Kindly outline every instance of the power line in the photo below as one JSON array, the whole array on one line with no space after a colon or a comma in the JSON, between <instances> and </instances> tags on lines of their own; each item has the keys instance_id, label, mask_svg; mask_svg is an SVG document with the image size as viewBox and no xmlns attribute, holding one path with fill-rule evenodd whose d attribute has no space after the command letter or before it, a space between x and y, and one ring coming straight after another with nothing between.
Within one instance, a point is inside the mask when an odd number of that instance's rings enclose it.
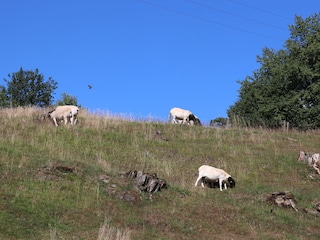
<instances>
[{"instance_id":1,"label":"power line","mask_svg":"<svg viewBox=\"0 0 320 240\"><path fill-rule=\"evenodd\" d=\"M197 2L190 0L186 0L186 1L197 5L203 7L208 8L208 9L223 13L224 14L236 17L247 20L253 22L263 25L278 29L286 31L287 29L277 26L267 23L255 20L256 19L253 19L245 17L232 13L219 9L213 7L208 5Z\"/></svg>"},{"instance_id":2,"label":"power line","mask_svg":"<svg viewBox=\"0 0 320 240\"><path fill-rule=\"evenodd\" d=\"M201 21L206 22L217 25L227 28L236 30L248 33L254 35L258 36L275 40L283 42L281 41L284 41L280 39L275 37L263 34L236 27L232 26L219 22L214 21L209 19L204 18L191 14L173 9L166 7L165 6L153 3L143 0L136 0L138 1L152 6L157 8L172 12L178 14L190 17Z\"/></svg>"},{"instance_id":3,"label":"power line","mask_svg":"<svg viewBox=\"0 0 320 240\"><path fill-rule=\"evenodd\" d=\"M258 8L247 4L243 3L233 0L228 0L231 2L235 3L239 5L241 5L245 7L249 8L262 12L266 13L270 15L276 16L282 18L292 21L293 19L288 17L277 14L273 12Z\"/></svg>"}]
</instances>

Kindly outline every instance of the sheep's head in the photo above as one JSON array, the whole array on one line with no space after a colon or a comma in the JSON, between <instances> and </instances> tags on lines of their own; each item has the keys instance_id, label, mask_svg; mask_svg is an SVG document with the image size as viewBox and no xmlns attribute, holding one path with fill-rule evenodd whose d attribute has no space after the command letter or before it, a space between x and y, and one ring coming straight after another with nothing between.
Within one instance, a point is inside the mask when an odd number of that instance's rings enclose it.
<instances>
[{"instance_id":1,"label":"sheep's head","mask_svg":"<svg viewBox=\"0 0 320 240\"><path fill-rule=\"evenodd\" d=\"M297 159L297 161L303 161L305 156L305 153L302 151L300 151L300 153Z\"/></svg>"},{"instance_id":2,"label":"sheep's head","mask_svg":"<svg viewBox=\"0 0 320 240\"><path fill-rule=\"evenodd\" d=\"M195 120L195 125L198 126L202 126L201 122L197 117Z\"/></svg>"},{"instance_id":3,"label":"sheep's head","mask_svg":"<svg viewBox=\"0 0 320 240\"><path fill-rule=\"evenodd\" d=\"M55 109L52 110L47 113L47 116L50 120L52 118L51 115L51 113L55 111Z\"/></svg>"},{"instance_id":4,"label":"sheep's head","mask_svg":"<svg viewBox=\"0 0 320 240\"><path fill-rule=\"evenodd\" d=\"M189 121L190 125L201 126L202 126L200 119L195 116L194 114L190 114L188 118L186 119Z\"/></svg>"},{"instance_id":5,"label":"sheep's head","mask_svg":"<svg viewBox=\"0 0 320 240\"><path fill-rule=\"evenodd\" d=\"M308 160L309 157L311 157L309 153L305 153L304 151L300 151L300 153L298 157L297 161L304 161Z\"/></svg>"},{"instance_id":6,"label":"sheep's head","mask_svg":"<svg viewBox=\"0 0 320 240\"><path fill-rule=\"evenodd\" d=\"M236 184L235 180L231 177L230 177L226 180L228 180L230 187L230 188L234 188Z\"/></svg>"}]
</instances>

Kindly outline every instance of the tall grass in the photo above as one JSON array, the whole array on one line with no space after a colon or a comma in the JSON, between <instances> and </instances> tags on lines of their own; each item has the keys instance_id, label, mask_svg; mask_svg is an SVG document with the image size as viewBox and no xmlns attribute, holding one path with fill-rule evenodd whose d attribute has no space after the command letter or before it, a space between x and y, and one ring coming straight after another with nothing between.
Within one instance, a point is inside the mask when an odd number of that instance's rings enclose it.
<instances>
[{"instance_id":1,"label":"tall grass","mask_svg":"<svg viewBox=\"0 0 320 240\"><path fill-rule=\"evenodd\" d=\"M97 239L100 240L130 240L131 238L131 234L130 230L126 229L124 230L110 226L109 221L111 220L106 219L102 225L99 230L98 237Z\"/></svg>"},{"instance_id":2,"label":"tall grass","mask_svg":"<svg viewBox=\"0 0 320 240\"><path fill-rule=\"evenodd\" d=\"M182 125L174 125L148 120L138 120L124 116L116 116L109 113L90 113L84 110L80 111L79 124L75 126L64 125L56 127L47 119L41 120L45 110L29 108L0 109L0 171L1 175L0 200L0 239L213 239L263 239L318 239L320 235L317 224L320 216L305 213L304 209L312 209L320 199L316 191L320 182L320 178L313 169L296 161L299 151L318 152L320 136L318 131L306 132L243 128L214 129L207 127L193 127ZM236 179L236 188L221 192L217 189L194 187L198 167L204 163L224 169ZM131 170L140 170L156 174L167 181L168 189L153 194L139 193L131 180L120 176ZM299 212L289 209L282 209L272 205L265 200L265 195L275 191L290 191L295 195Z\"/></svg>"}]
</instances>

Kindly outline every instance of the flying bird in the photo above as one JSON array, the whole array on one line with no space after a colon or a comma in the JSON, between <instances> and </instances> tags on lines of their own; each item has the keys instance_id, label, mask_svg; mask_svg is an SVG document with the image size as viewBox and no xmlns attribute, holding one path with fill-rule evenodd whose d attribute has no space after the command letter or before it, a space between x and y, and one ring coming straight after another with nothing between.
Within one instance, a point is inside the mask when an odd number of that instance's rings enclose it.
<instances>
[{"instance_id":1,"label":"flying bird","mask_svg":"<svg viewBox=\"0 0 320 240\"><path fill-rule=\"evenodd\" d=\"M88 88L91 89L92 89L92 87L89 83Z\"/></svg>"}]
</instances>

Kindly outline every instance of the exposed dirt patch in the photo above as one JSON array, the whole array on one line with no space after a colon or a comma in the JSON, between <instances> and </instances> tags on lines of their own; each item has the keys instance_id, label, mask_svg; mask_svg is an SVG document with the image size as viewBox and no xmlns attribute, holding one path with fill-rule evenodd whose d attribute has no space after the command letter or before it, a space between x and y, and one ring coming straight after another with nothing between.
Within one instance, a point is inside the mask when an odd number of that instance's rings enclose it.
<instances>
[{"instance_id":1,"label":"exposed dirt patch","mask_svg":"<svg viewBox=\"0 0 320 240\"><path fill-rule=\"evenodd\" d=\"M69 166L63 165L59 163L56 163L52 165L47 165L42 167L38 169L38 175L41 179L48 180L59 180L63 179L66 175L71 173L75 173L77 172L77 168L74 166Z\"/></svg>"}]
</instances>

